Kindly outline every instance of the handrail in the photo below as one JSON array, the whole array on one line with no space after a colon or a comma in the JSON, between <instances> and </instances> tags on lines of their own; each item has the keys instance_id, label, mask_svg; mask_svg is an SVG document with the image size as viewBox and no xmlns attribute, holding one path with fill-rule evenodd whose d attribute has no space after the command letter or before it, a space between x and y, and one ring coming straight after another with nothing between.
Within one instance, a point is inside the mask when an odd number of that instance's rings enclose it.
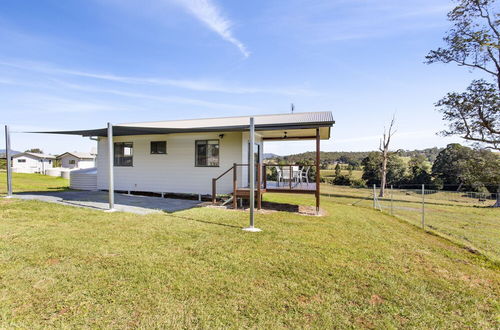
<instances>
[{"instance_id":1,"label":"handrail","mask_svg":"<svg viewBox=\"0 0 500 330\"><path fill-rule=\"evenodd\" d=\"M233 170L233 167L231 167L219 176L216 178L215 177L216 182L218 180L226 174L232 170Z\"/></svg>"},{"instance_id":2,"label":"handrail","mask_svg":"<svg viewBox=\"0 0 500 330\"><path fill-rule=\"evenodd\" d=\"M234 171L232 172L236 173L236 165L238 164L233 164L233 166L231 167L223 173L216 178L213 178L212 181L212 203L215 204L216 202L216 184L217 180L218 180L231 171ZM234 174L233 177L235 176Z\"/></svg>"}]
</instances>

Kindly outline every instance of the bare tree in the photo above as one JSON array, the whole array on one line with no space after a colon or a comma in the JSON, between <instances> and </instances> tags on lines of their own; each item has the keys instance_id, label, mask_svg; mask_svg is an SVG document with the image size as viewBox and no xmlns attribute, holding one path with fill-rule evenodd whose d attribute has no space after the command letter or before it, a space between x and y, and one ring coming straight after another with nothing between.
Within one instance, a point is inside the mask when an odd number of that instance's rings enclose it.
<instances>
[{"instance_id":1,"label":"bare tree","mask_svg":"<svg viewBox=\"0 0 500 330\"><path fill-rule=\"evenodd\" d=\"M381 178L381 186L380 190L379 197L384 197L385 193L385 189L387 182L386 183L387 174L387 167L389 156L389 148L392 136L395 134L396 130L393 130L395 122L395 116L393 116L389 128L388 132L384 129L383 137L380 141L379 151L380 150L382 154Z\"/></svg>"}]
</instances>

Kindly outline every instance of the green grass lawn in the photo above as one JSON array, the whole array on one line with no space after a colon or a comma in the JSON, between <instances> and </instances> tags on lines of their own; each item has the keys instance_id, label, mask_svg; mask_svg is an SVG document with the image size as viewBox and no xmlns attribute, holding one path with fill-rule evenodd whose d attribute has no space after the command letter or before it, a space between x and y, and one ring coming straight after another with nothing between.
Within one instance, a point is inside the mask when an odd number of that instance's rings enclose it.
<instances>
[{"instance_id":1,"label":"green grass lawn","mask_svg":"<svg viewBox=\"0 0 500 330\"><path fill-rule=\"evenodd\" d=\"M425 196L425 221L426 229L479 252L485 255L496 262L500 262L500 209L487 207L495 202L491 200L480 203L477 198L469 198L459 193L437 192ZM421 208L422 196L416 191L394 190L393 199L393 214L398 217L417 226L421 226ZM356 206L373 208L372 193L371 189L358 189L341 186L323 185L322 190L327 200L338 203L347 204L356 204ZM390 213L391 204L390 199L390 193L378 202L385 212Z\"/></svg>"},{"instance_id":2,"label":"green grass lawn","mask_svg":"<svg viewBox=\"0 0 500 330\"><path fill-rule=\"evenodd\" d=\"M54 177L38 174L13 173L13 178L14 192L41 191L55 191L68 189L69 184L69 180L58 177ZM0 196L5 195L7 191L6 184L6 171L0 171Z\"/></svg>"},{"instance_id":3,"label":"green grass lawn","mask_svg":"<svg viewBox=\"0 0 500 330\"><path fill-rule=\"evenodd\" d=\"M247 233L240 229L248 223L248 213L214 208L198 208L171 214L153 214L144 216L122 213L109 213L40 202L0 199L0 328L22 327L27 328L55 327L174 328L252 327L257 328L344 328L348 327L371 328L499 328L500 274L499 266L480 255L475 255L444 239L427 233L403 221L372 209L347 205L324 197L322 204L328 216L314 217L283 212L257 213L256 225L264 230L260 233ZM266 200L306 205L314 205L313 195L266 194ZM47 188L62 187L58 181Z\"/></svg>"}]
</instances>

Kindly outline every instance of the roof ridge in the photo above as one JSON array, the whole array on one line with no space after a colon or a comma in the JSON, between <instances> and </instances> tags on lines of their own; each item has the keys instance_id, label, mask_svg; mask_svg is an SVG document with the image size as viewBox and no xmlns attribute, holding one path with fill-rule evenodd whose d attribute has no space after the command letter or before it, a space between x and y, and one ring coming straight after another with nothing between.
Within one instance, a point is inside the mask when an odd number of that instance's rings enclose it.
<instances>
[{"instance_id":1,"label":"roof ridge","mask_svg":"<svg viewBox=\"0 0 500 330\"><path fill-rule=\"evenodd\" d=\"M331 113L331 111L310 111L306 112L284 113L267 114L251 115L232 116L218 117L197 118L185 119L162 120L145 121L137 122L132 122L115 124L115 126L126 125L136 124L140 124L156 122L169 122L199 120L223 119L237 118L256 117L278 116L287 115L293 115L310 114L327 113Z\"/></svg>"}]
</instances>

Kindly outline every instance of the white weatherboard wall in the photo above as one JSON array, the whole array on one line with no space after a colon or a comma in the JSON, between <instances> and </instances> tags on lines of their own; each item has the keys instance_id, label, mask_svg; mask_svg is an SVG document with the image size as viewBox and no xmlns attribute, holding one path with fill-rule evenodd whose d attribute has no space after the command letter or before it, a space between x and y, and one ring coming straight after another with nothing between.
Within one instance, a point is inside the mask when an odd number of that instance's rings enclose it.
<instances>
[{"instance_id":1,"label":"white weatherboard wall","mask_svg":"<svg viewBox=\"0 0 500 330\"><path fill-rule=\"evenodd\" d=\"M45 170L49 169L53 167L52 160L47 159L43 160L33 156L25 154L17 157L13 157L12 166L14 172L21 173L40 173L44 174Z\"/></svg>"},{"instance_id":2,"label":"white weatherboard wall","mask_svg":"<svg viewBox=\"0 0 500 330\"><path fill-rule=\"evenodd\" d=\"M84 169L87 168L91 168L95 166L95 161L92 159L82 159L70 154L66 154L60 158L61 160L61 167L63 168L67 168L71 169L76 168ZM74 160L74 164L69 163Z\"/></svg>"},{"instance_id":3,"label":"white weatherboard wall","mask_svg":"<svg viewBox=\"0 0 500 330\"><path fill-rule=\"evenodd\" d=\"M235 163L240 163L242 158L242 132L218 132L216 133L191 133L160 135L146 135L114 137L114 142L133 142L133 167L114 166L114 181L116 190L179 193L211 194L212 184L212 179L217 177L231 167ZM220 145L219 153L220 167L195 167L195 140L209 140L218 138ZM97 185L99 190L108 190L108 157L107 138L99 138L97 162ZM217 182L217 193L227 193L232 192L232 173L230 172ZM167 155L150 154L150 141L167 141ZM218 136L224 134L223 139Z\"/></svg>"}]
</instances>

